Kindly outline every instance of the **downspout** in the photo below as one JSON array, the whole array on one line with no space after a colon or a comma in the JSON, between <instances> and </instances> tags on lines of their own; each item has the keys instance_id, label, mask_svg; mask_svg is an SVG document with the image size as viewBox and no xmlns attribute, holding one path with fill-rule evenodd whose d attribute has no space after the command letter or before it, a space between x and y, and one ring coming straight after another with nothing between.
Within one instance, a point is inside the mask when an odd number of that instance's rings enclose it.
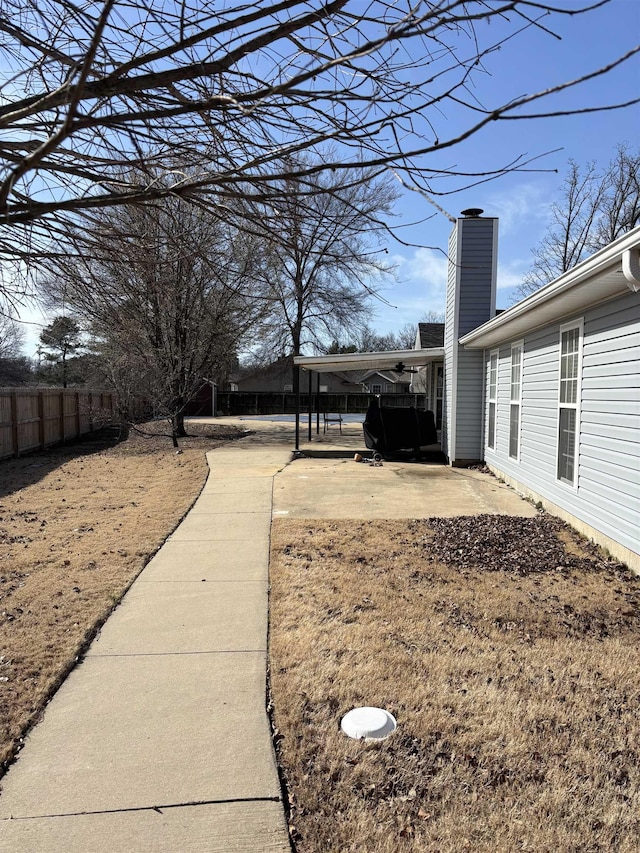
<instances>
[{"instance_id":1,"label":"downspout","mask_svg":"<svg viewBox=\"0 0 640 853\"><path fill-rule=\"evenodd\" d=\"M462 230L456 223L457 232L456 241L456 257L455 261L456 273L456 281L453 295L454 301L453 322L453 342L451 352L451 405L447 436L448 452L448 460L450 465L456 458L457 410L457 389L458 351L459 295L459 279L462 262ZM445 374L447 368L445 362Z\"/></svg>"},{"instance_id":2,"label":"downspout","mask_svg":"<svg viewBox=\"0 0 640 853\"><path fill-rule=\"evenodd\" d=\"M632 292L638 292L640 289L640 247L625 250L622 255L622 271L627 281L627 285Z\"/></svg>"}]
</instances>

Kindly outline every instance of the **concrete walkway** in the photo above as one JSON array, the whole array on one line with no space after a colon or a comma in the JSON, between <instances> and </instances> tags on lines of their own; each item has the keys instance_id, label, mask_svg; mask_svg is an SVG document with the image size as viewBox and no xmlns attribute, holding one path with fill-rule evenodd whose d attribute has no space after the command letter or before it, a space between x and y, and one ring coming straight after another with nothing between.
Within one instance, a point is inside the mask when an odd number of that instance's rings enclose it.
<instances>
[{"instance_id":1,"label":"concrete walkway","mask_svg":"<svg viewBox=\"0 0 640 853\"><path fill-rule=\"evenodd\" d=\"M290 849L265 705L269 541L271 517L406 518L479 513L535 514L535 509L505 485L484 474L433 465L387 462L380 468L358 463L351 458L301 458L292 463L293 432L291 424L239 423L256 431L252 436L207 454L211 472L205 487L191 511L139 577L78 666L58 691L16 762L0 784L0 851L10 853L286 853ZM312 446L330 452L361 447L362 430L358 427L315 437Z\"/></svg>"},{"instance_id":2,"label":"concrete walkway","mask_svg":"<svg viewBox=\"0 0 640 853\"><path fill-rule=\"evenodd\" d=\"M17 762L3 779L0 800L0 850L15 853L185 853L189 851L261 853L290 851L265 704L268 567L273 478L292 458L289 449L247 446L241 442L208 454L211 472L204 490L189 514L146 568L95 640L83 662L72 672L47 709L42 723L33 730Z\"/></svg>"}]
</instances>

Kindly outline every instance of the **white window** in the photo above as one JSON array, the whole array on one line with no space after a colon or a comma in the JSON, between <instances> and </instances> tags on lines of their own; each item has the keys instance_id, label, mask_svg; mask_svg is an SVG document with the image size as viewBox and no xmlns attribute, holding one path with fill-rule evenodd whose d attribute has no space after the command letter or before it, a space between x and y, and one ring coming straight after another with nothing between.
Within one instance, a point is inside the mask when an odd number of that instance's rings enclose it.
<instances>
[{"instance_id":1,"label":"white window","mask_svg":"<svg viewBox=\"0 0 640 853\"><path fill-rule=\"evenodd\" d=\"M293 385L291 384L284 384L284 391L285 393L289 393L293 392Z\"/></svg>"},{"instance_id":2,"label":"white window","mask_svg":"<svg viewBox=\"0 0 640 853\"><path fill-rule=\"evenodd\" d=\"M370 393L377 394L381 394L382 392L382 385L379 383L373 383L370 387Z\"/></svg>"},{"instance_id":3,"label":"white window","mask_svg":"<svg viewBox=\"0 0 640 853\"><path fill-rule=\"evenodd\" d=\"M583 325L581 321L560 328L560 368L558 428L557 479L572 486L576 484L578 418L580 394L580 369Z\"/></svg>"},{"instance_id":4,"label":"white window","mask_svg":"<svg viewBox=\"0 0 640 853\"><path fill-rule=\"evenodd\" d=\"M512 344L511 349L510 406L509 447L509 456L518 461L520 450L521 393L522 379L522 365L523 343Z\"/></svg>"},{"instance_id":5,"label":"white window","mask_svg":"<svg viewBox=\"0 0 640 853\"><path fill-rule=\"evenodd\" d=\"M488 427L487 444L489 448L495 449L496 445L496 425L497 403L497 385L498 363L498 350L490 352L489 369L489 392Z\"/></svg>"}]
</instances>

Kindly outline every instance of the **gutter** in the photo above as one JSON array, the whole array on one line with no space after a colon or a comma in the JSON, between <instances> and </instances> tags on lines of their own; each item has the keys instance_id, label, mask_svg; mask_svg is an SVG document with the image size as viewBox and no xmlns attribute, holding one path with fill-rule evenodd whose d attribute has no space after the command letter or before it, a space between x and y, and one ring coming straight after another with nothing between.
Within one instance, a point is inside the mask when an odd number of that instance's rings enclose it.
<instances>
[{"instance_id":1,"label":"gutter","mask_svg":"<svg viewBox=\"0 0 640 853\"><path fill-rule=\"evenodd\" d=\"M508 333L507 327L549 303L556 300L587 280L595 278L607 270L614 272L616 265L622 265L620 272L628 288L634 292L640 291L640 225L608 245L536 292L481 326L462 337L459 342L467 348L485 348L513 336ZM499 334L503 328L505 333L501 338ZM604 295L616 296L616 292ZM482 341L489 336L492 340ZM515 335L521 334L519 329Z\"/></svg>"}]
</instances>

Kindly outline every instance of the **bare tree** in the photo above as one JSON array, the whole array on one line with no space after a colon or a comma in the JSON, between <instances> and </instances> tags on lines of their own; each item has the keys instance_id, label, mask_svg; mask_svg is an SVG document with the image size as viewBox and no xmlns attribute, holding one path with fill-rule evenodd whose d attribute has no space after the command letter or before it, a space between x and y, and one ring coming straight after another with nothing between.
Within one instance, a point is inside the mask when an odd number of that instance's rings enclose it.
<instances>
[{"instance_id":1,"label":"bare tree","mask_svg":"<svg viewBox=\"0 0 640 853\"><path fill-rule=\"evenodd\" d=\"M593 247L598 248L605 246L640 223L640 149L633 152L628 145L618 145L615 157L610 163L603 177L604 189L602 206L596 223Z\"/></svg>"},{"instance_id":2,"label":"bare tree","mask_svg":"<svg viewBox=\"0 0 640 853\"><path fill-rule=\"evenodd\" d=\"M417 324L413 323L405 323L398 331L396 334L397 349L413 349L415 345L417 330Z\"/></svg>"},{"instance_id":3,"label":"bare tree","mask_svg":"<svg viewBox=\"0 0 640 853\"><path fill-rule=\"evenodd\" d=\"M381 333L374 330L366 321L359 329L351 329L351 334L346 337L347 343L342 343L338 340L334 340L326 350L327 354L340 354L360 352L375 352L406 349L413 349L415 342L417 330L416 324L406 323L396 332Z\"/></svg>"},{"instance_id":4,"label":"bare tree","mask_svg":"<svg viewBox=\"0 0 640 853\"><path fill-rule=\"evenodd\" d=\"M418 322L429 323L445 323L445 311L438 311L431 309L423 314Z\"/></svg>"},{"instance_id":5,"label":"bare tree","mask_svg":"<svg viewBox=\"0 0 640 853\"><path fill-rule=\"evenodd\" d=\"M536 291L578 263L590 254L605 246L640 223L640 151L633 153L627 145L619 145L615 157L603 171L592 162L583 167L573 160L569 160L569 171L562 185L560 198L550 206L551 217L548 230L538 246L532 250L534 259L533 266L517 289L515 299L522 298Z\"/></svg>"},{"instance_id":6,"label":"bare tree","mask_svg":"<svg viewBox=\"0 0 640 853\"><path fill-rule=\"evenodd\" d=\"M24 339L24 331L16 321L0 313L0 386L24 385L32 379L33 372L30 360L22 354Z\"/></svg>"},{"instance_id":7,"label":"bare tree","mask_svg":"<svg viewBox=\"0 0 640 853\"><path fill-rule=\"evenodd\" d=\"M154 414L171 419L174 443L184 433L184 408L205 379L214 379L235 354L238 341L255 318L256 303L248 285L260 254L243 238L202 210L175 198L166 198L153 206L129 206L93 214L91 226L91 253L50 262L50 274L44 285L50 303L63 305L81 319L94 337L94 347L107 373L105 379L119 390L123 406L130 405L134 397L144 398L152 407Z\"/></svg>"},{"instance_id":8,"label":"bare tree","mask_svg":"<svg viewBox=\"0 0 640 853\"><path fill-rule=\"evenodd\" d=\"M322 5L304 0L260 0L253 4L207 0L90 0L80 6L70 0L4 0L0 13L0 61L4 69L0 113L0 259L22 265L66 251L69 224L88 211L125 204L150 202L171 195L226 210L229 200L244 196L273 203L285 192L283 178L351 168L355 163L381 168L392 164L402 181L434 194L433 179L451 174L430 169L427 155L455 145L492 122L585 111L586 107L545 114L536 104L548 94L578 86L629 60L640 48L633 48L600 68L587 68L582 78L508 100L483 104L477 91L470 93L475 77L491 66L491 53L529 27L553 35L554 19L586 13L610 0L583 0L564 8L544 0L419 0L405 6L389 0L329 0ZM329 161L308 160L294 175L282 171L291 156L317 151L328 142L334 145L335 157ZM462 176L469 183L526 165L518 156L492 170ZM20 298L20 287L4 263L4 296ZM598 109L625 106L614 101ZM72 227L71 236L78 240L82 233Z\"/></svg>"},{"instance_id":9,"label":"bare tree","mask_svg":"<svg viewBox=\"0 0 640 853\"><path fill-rule=\"evenodd\" d=\"M24 331L16 321L10 317L0 313L0 359L11 359L21 357L25 336Z\"/></svg>"},{"instance_id":10,"label":"bare tree","mask_svg":"<svg viewBox=\"0 0 640 853\"><path fill-rule=\"evenodd\" d=\"M385 260L379 241L383 218L390 213L397 191L388 179L370 177L360 169L354 168L340 174L319 173L307 178L288 178L283 181L282 196L276 204L251 205L249 209L255 234L269 247L268 264L263 268L265 292L271 303L262 325L262 346L272 353L301 354L303 347L321 352L346 330L358 328L370 313L369 303L377 285L394 270ZM289 163L291 173L305 168L305 163ZM294 370L294 389L297 383Z\"/></svg>"}]
</instances>

